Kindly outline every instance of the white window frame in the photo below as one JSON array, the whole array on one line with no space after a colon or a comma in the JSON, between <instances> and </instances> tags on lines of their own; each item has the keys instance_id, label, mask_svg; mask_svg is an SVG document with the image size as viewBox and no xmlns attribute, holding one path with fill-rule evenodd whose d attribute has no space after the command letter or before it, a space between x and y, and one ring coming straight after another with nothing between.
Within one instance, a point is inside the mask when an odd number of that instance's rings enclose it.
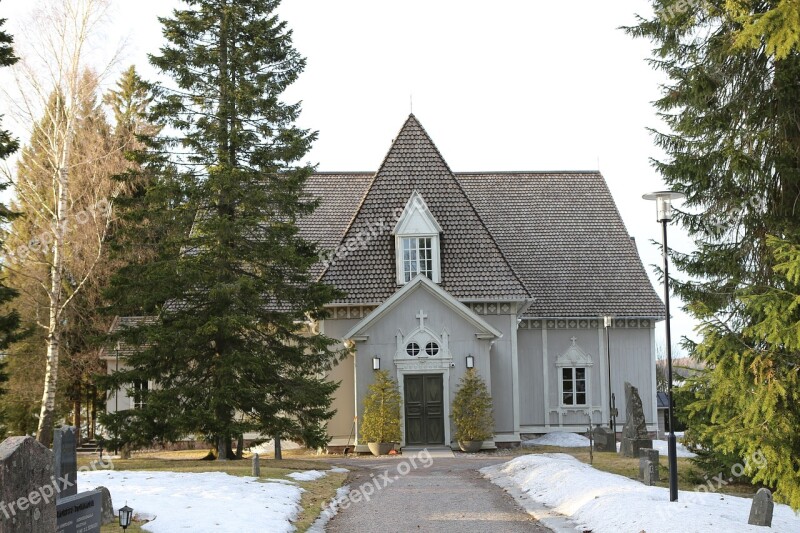
<instances>
[{"instance_id":1,"label":"white window frame","mask_svg":"<svg viewBox=\"0 0 800 533\"><path fill-rule=\"evenodd\" d=\"M430 211L422 196L415 190L406 205L393 231L395 238L396 280L398 285L405 285L420 273L419 262L419 257L417 257L417 273L408 280L405 279L404 242L407 238L417 240L415 249L419 251L419 239L430 239L430 244L432 267L429 279L435 283L441 283L440 233L442 229Z\"/></svg>"},{"instance_id":2,"label":"white window frame","mask_svg":"<svg viewBox=\"0 0 800 533\"><path fill-rule=\"evenodd\" d=\"M572 408L587 407L591 405L590 390L590 366L559 366L559 402L561 407L566 408ZM572 387L571 393L573 397L573 403L565 403L564 398L565 393L564 387L566 380L564 376L564 370L571 370L572 377L570 379ZM584 370L584 377L582 381L584 382L584 391L580 393L584 395L584 403L577 403L577 395L579 392L577 389L578 380L577 375L577 370Z\"/></svg>"},{"instance_id":3,"label":"white window frame","mask_svg":"<svg viewBox=\"0 0 800 533\"><path fill-rule=\"evenodd\" d=\"M404 284L412 280L418 275L424 273L420 267L419 242L422 239L430 239L431 270L429 278L436 283L440 283L438 235L398 235L396 245L397 254L398 280L398 284ZM405 241L414 241L414 247L411 249L416 251L417 255L416 261L417 267L416 273L413 273L407 281L405 278Z\"/></svg>"},{"instance_id":4,"label":"white window frame","mask_svg":"<svg viewBox=\"0 0 800 533\"><path fill-rule=\"evenodd\" d=\"M145 391L141 398L141 400L137 401L135 395L131 396L131 407L134 409L141 409L147 406L147 396L151 390L150 381L144 381L138 380L134 382L132 387L134 391Z\"/></svg>"}]
</instances>

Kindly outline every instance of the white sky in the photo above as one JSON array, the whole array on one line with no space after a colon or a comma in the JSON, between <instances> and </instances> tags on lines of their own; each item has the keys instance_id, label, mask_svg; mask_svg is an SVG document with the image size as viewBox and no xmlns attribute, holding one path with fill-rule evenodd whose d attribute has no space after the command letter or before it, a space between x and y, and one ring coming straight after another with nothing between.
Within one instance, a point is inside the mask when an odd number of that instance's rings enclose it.
<instances>
[{"instance_id":1,"label":"white sky","mask_svg":"<svg viewBox=\"0 0 800 533\"><path fill-rule=\"evenodd\" d=\"M602 170L630 234L636 238L643 261L660 295L663 291L650 266L661 261L659 250L649 239L660 241L660 226L655 220L655 204L640 199L643 193L665 188L647 159L660 155L645 127L662 128L650 103L658 97L658 83L664 79L645 63L651 43L631 39L617 27L634 23L636 13L647 15L652 11L648 0L562 0L555 2L536 0L407 0L401 3L372 0L284 0L279 12L293 30L295 46L308 60L306 71L286 95L288 101L303 100L302 126L319 131L319 138L308 158L323 170L376 170L413 104L413 110L454 171L517 170ZM110 50L123 38L128 44L118 70L134 63L145 78L156 76L147 63L146 54L156 52L162 37L157 19L181 4L178 0L112 0L106 45ZM17 36L35 0L0 0L0 17L9 19L5 28ZM692 334L693 323L680 309L680 302L673 297L673 339ZM670 244L686 252L692 245L679 227L670 228ZM663 344L663 323L657 334L657 344ZM8 77L0 77L0 83L8 84ZM4 128L14 124L5 118Z\"/></svg>"}]
</instances>

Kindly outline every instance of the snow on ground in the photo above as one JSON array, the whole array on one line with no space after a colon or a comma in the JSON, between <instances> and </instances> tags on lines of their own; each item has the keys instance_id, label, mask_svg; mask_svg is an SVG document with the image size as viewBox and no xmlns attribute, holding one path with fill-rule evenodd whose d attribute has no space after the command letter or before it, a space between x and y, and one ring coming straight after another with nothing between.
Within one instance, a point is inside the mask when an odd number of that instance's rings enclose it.
<instances>
[{"instance_id":1,"label":"snow on ground","mask_svg":"<svg viewBox=\"0 0 800 533\"><path fill-rule=\"evenodd\" d=\"M124 471L99 470L78 473L79 490L89 490L101 485L109 488L116 510L126 504L133 508L135 515L156 517L142 527L147 531L158 533L171 533L184 530L194 532L232 532L251 531L290 532L294 530L291 522L300 510L301 487L281 483L259 482L256 478L232 476L222 472L190 473L151 471Z\"/></svg>"},{"instance_id":2,"label":"snow on ground","mask_svg":"<svg viewBox=\"0 0 800 533\"><path fill-rule=\"evenodd\" d=\"M590 442L588 438L580 434L564 432L552 432L544 435L540 437L522 442L522 447L539 446L576 447L588 447Z\"/></svg>"},{"instance_id":3,"label":"snow on ground","mask_svg":"<svg viewBox=\"0 0 800 533\"><path fill-rule=\"evenodd\" d=\"M653 440L653 449L659 450L660 456L664 457L668 456L668 442L665 440ZM681 443L677 441L676 446L676 457L683 457L687 458L696 457L696 454L690 451Z\"/></svg>"},{"instance_id":4,"label":"snow on ground","mask_svg":"<svg viewBox=\"0 0 800 533\"><path fill-rule=\"evenodd\" d=\"M298 472L294 472L286 475L296 481L313 481L323 477L327 476L327 472L318 470L308 470L306 471Z\"/></svg>"},{"instance_id":5,"label":"snow on ground","mask_svg":"<svg viewBox=\"0 0 800 533\"><path fill-rule=\"evenodd\" d=\"M646 486L639 482L617 475L599 471L567 454L542 454L522 456L503 464L483 468L481 472L494 483L508 490L536 516L543 504L554 511L568 517L582 528L599 533L608 533L643 531L665 533L682 533L720 531L763 533L765 528L747 525L751 504L751 499L715 493L680 491L678 503L670 503L668 488ZM787 505L775 504L772 531L800 531L800 519Z\"/></svg>"},{"instance_id":6,"label":"snow on ground","mask_svg":"<svg viewBox=\"0 0 800 533\"><path fill-rule=\"evenodd\" d=\"M330 472L335 473L347 473L351 471L347 469L340 467L332 467L330 470Z\"/></svg>"}]
</instances>

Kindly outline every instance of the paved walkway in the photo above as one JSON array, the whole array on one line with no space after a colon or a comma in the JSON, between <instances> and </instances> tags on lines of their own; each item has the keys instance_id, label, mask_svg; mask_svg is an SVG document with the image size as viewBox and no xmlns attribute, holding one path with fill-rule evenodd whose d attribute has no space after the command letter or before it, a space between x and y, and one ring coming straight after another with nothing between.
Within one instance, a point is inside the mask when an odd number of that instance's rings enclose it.
<instances>
[{"instance_id":1,"label":"paved walkway","mask_svg":"<svg viewBox=\"0 0 800 533\"><path fill-rule=\"evenodd\" d=\"M356 501L357 497L328 524L326 531L333 533L372 533L378 531L387 533L416 531L423 532L551 532L516 505L514 500L501 489L483 478L477 470L483 467L507 461L509 458L459 455L453 458L407 454L396 458L361 458L329 461L352 469L348 483L351 490L362 488L363 499Z\"/></svg>"}]
</instances>

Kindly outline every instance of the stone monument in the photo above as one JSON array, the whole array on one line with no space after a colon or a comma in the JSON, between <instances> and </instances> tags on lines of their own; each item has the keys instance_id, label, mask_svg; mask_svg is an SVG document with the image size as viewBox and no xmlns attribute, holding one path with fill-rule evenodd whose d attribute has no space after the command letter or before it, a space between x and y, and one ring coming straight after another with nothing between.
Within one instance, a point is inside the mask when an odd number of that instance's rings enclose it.
<instances>
[{"instance_id":1,"label":"stone monument","mask_svg":"<svg viewBox=\"0 0 800 533\"><path fill-rule=\"evenodd\" d=\"M639 478L645 485L652 486L659 480L659 451L654 449L642 448L640 451L640 463Z\"/></svg>"},{"instance_id":2,"label":"stone monument","mask_svg":"<svg viewBox=\"0 0 800 533\"><path fill-rule=\"evenodd\" d=\"M259 455L258 453L254 453L252 457L252 476L257 477L261 476L260 475L260 464Z\"/></svg>"},{"instance_id":3,"label":"stone monument","mask_svg":"<svg viewBox=\"0 0 800 533\"><path fill-rule=\"evenodd\" d=\"M63 426L56 429L54 434L53 449L55 456L55 475L59 482L62 486L58 496L59 499L73 496L77 493L77 463L76 440L76 428L71 426Z\"/></svg>"},{"instance_id":4,"label":"stone monument","mask_svg":"<svg viewBox=\"0 0 800 533\"><path fill-rule=\"evenodd\" d=\"M60 489L56 503L56 522L54 532L59 533L80 533L100 530L103 517L103 491L97 490L82 492L77 492L77 470L76 427L66 426L56 429L54 436L54 470Z\"/></svg>"},{"instance_id":5,"label":"stone monument","mask_svg":"<svg viewBox=\"0 0 800 533\"><path fill-rule=\"evenodd\" d=\"M626 382L625 385L626 407L626 422L623 429L620 452L623 456L630 457L639 457L639 450L643 448L652 448L652 441L647 432L645 419L641 400L637 388Z\"/></svg>"},{"instance_id":6,"label":"stone monument","mask_svg":"<svg viewBox=\"0 0 800 533\"><path fill-rule=\"evenodd\" d=\"M748 524L759 526L771 527L774 507L774 503L772 494L770 490L765 488L760 488L754 496L749 517Z\"/></svg>"},{"instance_id":7,"label":"stone monument","mask_svg":"<svg viewBox=\"0 0 800 533\"><path fill-rule=\"evenodd\" d=\"M52 533L56 527L56 489L53 476L53 453L31 437L20 436L8 438L0 444L0 533Z\"/></svg>"},{"instance_id":8,"label":"stone monument","mask_svg":"<svg viewBox=\"0 0 800 533\"><path fill-rule=\"evenodd\" d=\"M613 433L599 425L593 430L594 450L600 452L616 452L616 442Z\"/></svg>"}]
</instances>

